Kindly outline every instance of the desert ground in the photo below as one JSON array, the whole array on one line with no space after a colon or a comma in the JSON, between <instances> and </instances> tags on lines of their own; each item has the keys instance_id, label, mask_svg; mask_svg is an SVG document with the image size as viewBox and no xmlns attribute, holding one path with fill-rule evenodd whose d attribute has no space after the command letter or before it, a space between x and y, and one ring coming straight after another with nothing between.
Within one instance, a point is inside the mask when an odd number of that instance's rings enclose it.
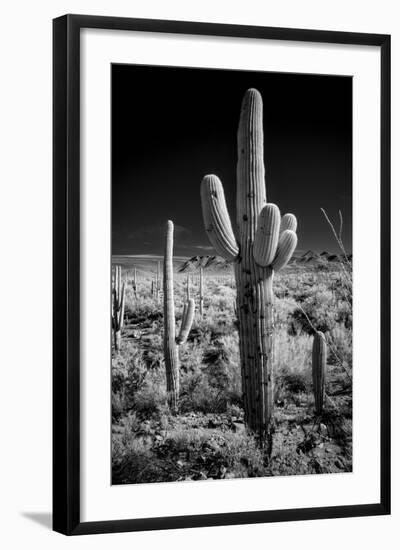
<instances>
[{"instance_id":1,"label":"desert ground","mask_svg":"<svg viewBox=\"0 0 400 550\"><path fill-rule=\"evenodd\" d=\"M308 252L294 258L286 268L275 276L274 427L271 450L260 448L245 426L241 392L241 378L235 305L236 290L232 268L220 257L174 258L175 316L179 325L188 290L196 305L195 318L186 343L179 347L180 367L180 396L178 414L172 414L167 407L163 339L163 307L162 272L157 283L157 266L162 269L162 256L114 256L113 265L120 265L125 286L125 307L120 350L112 352L112 484L222 479L268 476L339 473L352 471L352 303L351 284L343 271L342 257L331 254ZM312 383L311 364L314 331L323 331L327 344L326 396L322 415L316 415ZM202 317L199 311L199 267L203 266L204 306Z\"/></svg>"}]
</instances>

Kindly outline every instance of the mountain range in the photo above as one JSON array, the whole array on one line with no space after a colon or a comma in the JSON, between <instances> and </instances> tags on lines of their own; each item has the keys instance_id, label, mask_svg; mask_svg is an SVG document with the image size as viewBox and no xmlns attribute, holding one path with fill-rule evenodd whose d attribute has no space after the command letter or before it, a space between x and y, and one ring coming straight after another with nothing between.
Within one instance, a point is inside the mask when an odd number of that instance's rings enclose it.
<instances>
[{"instance_id":1,"label":"mountain range","mask_svg":"<svg viewBox=\"0 0 400 550\"><path fill-rule=\"evenodd\" d=\"M203 256L194 256L183 262L178 271L183 273L188 272L195 271L201 268L220 271L232 269L230 265L226 260L219 256L211 255L205 255ZM342 262L345 258L344 255L332 254L326 251L319 253L309 249L306 253L295 253L290 262L290 264L295 265L307 264L307 266L328 265ZM346 257L351 262L352 260L352 253Z\"/></svg>"}]
</instances>

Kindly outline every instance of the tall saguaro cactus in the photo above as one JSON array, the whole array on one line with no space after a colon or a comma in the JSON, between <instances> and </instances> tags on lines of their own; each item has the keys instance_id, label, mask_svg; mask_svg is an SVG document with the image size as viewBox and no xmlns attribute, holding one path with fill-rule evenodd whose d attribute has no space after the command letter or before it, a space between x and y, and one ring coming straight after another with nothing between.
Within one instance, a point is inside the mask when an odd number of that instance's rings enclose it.
<instances>
[{"instance_id":1,"label":"tall saguaro cactus","mask_svg":"<svg viewBox=\"0 0 400 550\"><path fill-rule=\"evenodd\" d=\"M170 409L174 412L178 410L179 388L179 356L178 347L186 341L194 319L195 305L193 299L188 299L184 305L180 329L178 336L176 336L175 321L174 289L173 276L173 233L174 227L173 222L169 220L166 227L166 233L163 275L164 305L164 354L166 370L166 374L168 401Z\"/></svg>"},{"instance_id":2,"label":"tall saguaro cactus","mask_svg":"<svg viewBox=\"0 0 400 550\"><path fill-rule=\"evenodd\" d=\"M312 371L313 387L315 402L315 408L317 415L321 415L323 411L325 395L325 381L326 363L327 353L325 336L321 331L317 331L314 336L312 352Z\"/></svg>"},{"instance_id":3,"label":"tall saguaro cactus","mask_svg":"<svg viewBox=\"0 0 400 550\"><path fill-rule=\"evenodd\" d=\"M273 335L274 331L273 310L273 280L274 272L283 268L289 261L297 244L296 227L297 223L294 215L287 214L281 218L279 209L275 204L267 203L265 182L262 106L262 97L256 89L248 89L243 98L237 138L238 144L236 211L236 232L233 231L225 200L223 187L218 177L214 175L204 176L201 186L201 198L205 228L211 242L218 254L234 264L237 290L237 313L239 324L239 337L242 379L242 387L246 421L249 428L263 441L270 436L273 406Z\"/></svg>"},{"instance_id":4,"label":"tall saguaro cactus","mask_svg":"<svg viewBox=\"0 0 400 550\"><path fill-rule=\"evenodd\" d=\"M112 304L112 323L114 334L114 343L115 351L119 353L121 338L121 331L123 327L124 321L125 297L125 282L121 282L121 266L116 265L114 268L114 281L112 297L113 297Z\"/></svg>"}]
</instances>

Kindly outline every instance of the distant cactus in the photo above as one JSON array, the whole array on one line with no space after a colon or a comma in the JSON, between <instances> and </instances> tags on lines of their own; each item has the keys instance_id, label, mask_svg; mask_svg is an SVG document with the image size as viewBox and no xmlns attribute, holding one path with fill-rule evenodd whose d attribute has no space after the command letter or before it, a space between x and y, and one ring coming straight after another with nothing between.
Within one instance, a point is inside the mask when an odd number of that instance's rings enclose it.
<instances>
[{"instance_id":1,"label":"distant cactus","mask_svg":"<svg viewBox=\"0 0 400 550\"><path fill-rule=\"evenodd\" d=\"M199 308L200 316L203 317L204 297L204 287L203 272L203 268L204 267L200 266L199 283Z\"/></svg>"},{"instance_id":2,"label":"distant cactus","mask_svg":"<svg viewBox=\"0 0 400 550\"><path fill-rule=\"evenodd\" d=\"M156 300L158 304L160 300L161 284L161 272L160 261L157 261L157 265L156 284Z\"/></svg>"},{"instance_id":3,"label":"distant cactus","mask_svg":"<svg viewBox=\"0 0 400 550\"><path fill-rule=\"evenodd\" d=\"M315 332L312 351L312 371L313 387L315 402L315 407L317 415L321 415L323 411L325 396L325 377L326 369L327 349L325 337L321 331Z\"/></svg>"},{"instance_id":4,"label":"distant cactus","mask_svg":"<svg viewBox=\"0 0 400 550\"><path fill-rule=\"evenodd\" d=\"M114 345L116 353L120 351L121 333L123 327L124 321L125 297L125 282L121 283L121 266L115 266L114 269L112 300L112 323L114 335Z\"/></svg>"},{"instance_id":5,"label":"distant cactus","mask_svg":"<svg viewBox=\"0 0 400 550\"><path fill-rule=\"evenodd\" d=\"M137 271L135 267L134 270L132 284L133 293L135 298L137 297Z\"/></svg>"},{"instance_id":6,"label":"distant cactus","mask_svg":"<svg viewBox=\"0 0 400 550\"><path fill-rule=\"evenodd\" d=\"M172 412L176 413L178 408L179 390L179 359L178 346L186 341L192 325L194 317L195 308L194 299L189 299L184 305L180 330L176 338L175 324L174 286L173 281L173 233L174 227L173 222L169 220L166 227L166 232L163 279L164 301L164 353L166 372L168 403Z\"/></svg>"},{"instance_id":7,"label":"distant cactus","mask_svg":"<svg viewBox=\"0 0 400 550\"><path fill-rule=\"evenodd\" d=\"M237 308L242 376L242 388L246 422L250 429L258 435L261 443L270 438L273 406L273 334L274 330L273 311L273 290L272 285L274 272L284 267L289 261L297 245L296 220L293 214L287 214L281 219L279 208L275 205L267 202L264 176L262 110L262 98L257 90L251 89L246 92L242 103L238 133L238 146L236 216L237 232L233 231L225 200L223 187L218 177L213 175L204 176L201 186L201 199L206 232L217 253L230 262L234 262L237 291Z\"/></svg>"}]
</instances>

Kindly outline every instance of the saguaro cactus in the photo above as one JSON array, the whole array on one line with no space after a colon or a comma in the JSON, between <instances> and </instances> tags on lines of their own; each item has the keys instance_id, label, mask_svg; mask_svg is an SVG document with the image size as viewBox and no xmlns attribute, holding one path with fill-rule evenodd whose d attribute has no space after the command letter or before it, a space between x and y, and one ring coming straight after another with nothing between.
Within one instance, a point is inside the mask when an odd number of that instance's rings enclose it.
<instances>
[{"instance_id":1,"label":"saguaro cactus","mask_svg":"<svg viewBox=\"0 0 400 550\"><path fill-rule=\"evenodd\" d=\"M134 268L132 284L133 293L135 298L137 297L137 272L136 268Z\"/></svg>"},{"instance_id":2,"label":"saguaro cactus","mask_svg":"<svg viewBox=\"0 0 400 550\"><path fill-rule=\"evenodd\" d=\"M203 268L204 267L200 266L199 283L199 308L200 316L203 317L204 297L204 287L203 272Z\"/></svg>"},{"instance_id":3,"label":"saguaro cactus","mask_svg":"<svg viewBox=\"0 0 400 550\"><path fill-rule=\"evenodd\" d=\"M192 325L194 317L195 308L194 299L189 299L184 305L180 330L176 338L175 323L174 288L173 281L173 222L169 220L166 227L166 235L163 274L164 304L164 354L166 370L167 392L169 405L172 412L176 412L178 407L179 389L179 356L178 347L186 341Z\"/></svg>"},{"instance_id":4,"label":"saguaro cactus","mask_svg":"<svg viewBox=\"0 0 400 550\"><path fill-rule=\"evenodd\" d=\"M315 408L317 415L322 414L324 405L325 391L325 381L326 363L327 353L325 335L319 331L315 333L314 338L312 352L312 371L313 387L315 402Z\"/></svg>"},{"instance_id":5,"label":"saguaro cactus","mask_svg":"<svg viewBox=\"0 0 400 550\"><path fill-rule=\"evenodd\" d=\"M267 203L263 154L262 97L256 89L248 89L242 102L238 133L237 187L236 200L236 234L233 230L225 201L223 187L218 177L214 175L204 176L201 186L201 199L206 232L217 253L234 264L237 290L237 309L242 377L242 387L246 424L259 437L262 444L270 435L273 405L273 290L272 286L274 272L284 267L289 261L297 245L296 218L290 213L281 218L279 209L275 204Z\"/></svg>"},{"instance_id":6,"label":"saguaro cactus","mask_svg":"<svg viewBox=\"0 0 400 550\"><path fill-rule=\"evenodd\" d=\"M161 274L160 261L158 261L157 264L156 286L156 298L158 304L160 300L161 282Z\"/></svg>"},{"instance_id":7,"label":"saguaro cactus","mask_svg":"<svg viewBox=\"0 0 400 550\"><path fill-rule=\"evenodd\" d=\"M112 323L114 334L114 341L115 351L119 353L121 338L121 331L123 327L124 321L125 293L125 282L121 282L121 266L115 266L114 271L114 278L112 308Z\"/></svg>"}]
</instances>

